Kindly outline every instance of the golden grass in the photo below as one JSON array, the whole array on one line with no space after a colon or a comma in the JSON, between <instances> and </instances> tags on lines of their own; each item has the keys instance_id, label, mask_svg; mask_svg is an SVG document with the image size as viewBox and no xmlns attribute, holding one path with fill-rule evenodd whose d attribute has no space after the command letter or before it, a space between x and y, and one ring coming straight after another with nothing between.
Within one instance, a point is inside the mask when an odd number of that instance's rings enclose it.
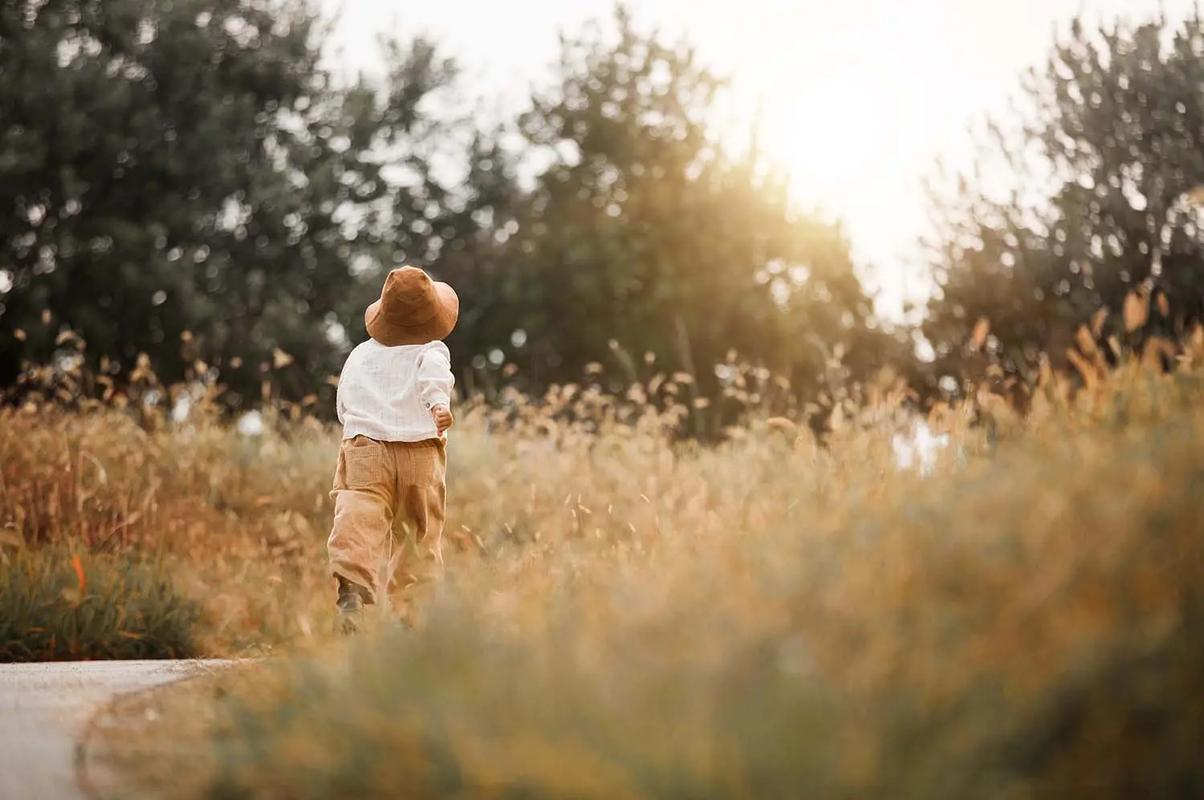
<instances>
[{"instance_id":1,"label":"golden grass","mask_svg":"<svg viewBox=\"0 0 1204 800\"><path fill-rule=\"evenodd\" d=\"M325 575L317 555L329 510L327 466L334 440L331 431L312 424L291 427L287 436L270 429L263 437L249 438L203 414L187 426L146 429L118 409L84 413L44 409L33 415L6 408L0 411L0 520L5 544L28 549L59 543L86 550L151 552L162 560L180 590L203 606L206 612L201 647L204 652L228 654L248 647L278 643L304 634Z\"/></svg>"},{"instance_id":2,"label":"golden grass","mask_svg":"<svg viewBox=\"0 0 1204 800\"><path fill-rule=\"evenodd\" d=\"M159 432L127 454L85 442L117 427L103 417L56 420L78 452L143 464L144 475L161 475L158 498L123 536L173 552L184 586L208 598L213 652L231 652L259 635L313 646L200 702L215 721L196 733L196 745L214 749L197 791L216 797L488 797L1187 796L1204 791L1196 750L1204 735L1204 495L1204 372L1189 364L1171 376L1134 368L1099 376L1072 398L1056 379L1037 388L1025 419L991 399L935 412L927 422L949 439L927 472L897 467L891 437L916 423L896 392L882 391L861 409L845 408L822 443L789 422L750 423L717 447L678 441L670 432L681 409L664 413L585 389L559 389L539 404L521 401L465 412L450 448L449 571L410 632L387 626L347 647L323 645L331 601L321 562L333 433L300 428L250 441L215 423ZM139 482L112 479L110 498L138 498ZM149 727L151 741L167 739L175 723L171 712ZM178 518L185 512L207 520L199 531ZM287 513L295 532L281 537L275 525ZM143 791L167 791L144 774Z\"/></svg>"}]
</instances>

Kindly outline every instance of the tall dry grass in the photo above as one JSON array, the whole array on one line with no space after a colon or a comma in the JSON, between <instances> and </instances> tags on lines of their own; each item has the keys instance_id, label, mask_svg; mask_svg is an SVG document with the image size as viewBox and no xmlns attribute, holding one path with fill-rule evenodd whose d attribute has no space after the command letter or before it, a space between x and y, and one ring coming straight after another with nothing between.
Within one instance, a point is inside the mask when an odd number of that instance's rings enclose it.
<instances>
[{"instance_id":1,"label":"tall dry grass","mask_svg":"<svg viewBox=\"0 0 1204 800\"><path fill-rule=\"evenodd\" d=\"M211 415L199 414L186 424L149 427L125 411L109 408L84 413L44 408L33 414L10 408L0 411L0 558L16 550L61 554L63 548L83 552L155 554L180 592L205 610L198 636L202 652L228 654L292 639L306 632L306 614L317 608L317 585L325 578L317 554L329 514L329 468L333 433L315 423L290 426L287 436L271 425L260 437L246 437Z\"/></svg>"},{"instance_id":2,"label":"tall dry grass","mask_svg":"<svg viewBox=\"0 0 1204 800\"><path fill-rule=\"evenodd\" d=\"M214 385L163 386L143 359L118 392L111 377L87 375L77 358L65 368L38 367L26 374L21 403L0 407L0 560L21 549L61 561L61 552L154 553L171 576L176 589L203 609L196 636L202 654L227 655L260 652L283 643L325 639L329 632L333 585L325 569L324 542L333 513L330 492L339 434L334 426L302 413L299 406L263 409L262 421L249 432L220 411ZM587 538L634 542L645 531L714 524L712 517L696 521L683 491L697 489L696 465L723 471L733 448L721 455L682 438L700 404L693 401L688 374L657 375L617 395L596 384L556 386L537 399L506 390L462 408L450 449L451 498L445 535L452 556L467 564L518 548L542 549L561 541L567 523L571 540ZM877 447L890 449L889 433L913 425L900 388L886 384L860 412L847 394L838 395L842 430L874 427ZM768 379L731 366L730 402L745 404L766 390ZM727 432L733 443L768 431L737 426ZM844 435L842 447L867 446L861 439ZM173 413L181 397L189 399L187 415ZM820 458L819 445L809 438L811 452ZM789 423L793 435L809 429Z\"/></svg>"},{"instance_id":3,"label":"tall dry grass","mask_svg":"<svg viewBox=\"0 0 1204 800\"><path fill-rule=\"evenodd\" d=\"M895 443L918 422L899 389L882 388L865 405L832 413L822 442L807 427L780 420L743 425L716 447L680 440L674 432L684 410L580 388L559 388L546 398L465 412L450 447L449 570L409 632L388 626L360 641L287 660L257 675L234 676L206 709L214 722L192 738L170 739L178 714L149 729L156 761L198 771L208 796L839 797L1194 796L1204 791L1197 751L1204 734L1204 498L1204 372L1191 356L1171 375L1134 366L1096 374L1074 393L1055 375L1034 389L1023 418L994 397L934 411L925 422L948 443L922 468L900 468ZM299 637L324 629L329 600L320 565L330 432L248 441L219 426L208 433L165 432L163 437L212 436L214 454L246 448L252 464L236 481L248 499L277 482L273 469L308 467L292 508L313 526L294 552L273 554L234 524L196 535L195 552L227 552L225 572L192 560L201 582L263 606L262 586L244 576L279 569L282 593L268 606ZM228 516L265 536L273 514L241 501Z\"/></svg>"}]
</instances>

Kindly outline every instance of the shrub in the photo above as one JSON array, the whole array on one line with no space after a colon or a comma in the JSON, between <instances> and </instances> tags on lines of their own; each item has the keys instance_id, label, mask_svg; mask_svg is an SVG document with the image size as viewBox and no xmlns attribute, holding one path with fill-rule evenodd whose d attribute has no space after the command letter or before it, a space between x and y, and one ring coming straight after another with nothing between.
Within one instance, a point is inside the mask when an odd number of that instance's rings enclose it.
<instances>
[{"instance_id":1,"label":"shrub","mask_svg":"<svg viewBox=\"0 0 1204 800\"><path fill-rule=\"evenodd\" d=\"M62 546L42 550L20 549L0 560L0 662L25 661L162 658L188 657L195 654L194 629L199 615L195 605L181 598L159 564L146 559L71 552Z\"/></svg>"}]
</instances>

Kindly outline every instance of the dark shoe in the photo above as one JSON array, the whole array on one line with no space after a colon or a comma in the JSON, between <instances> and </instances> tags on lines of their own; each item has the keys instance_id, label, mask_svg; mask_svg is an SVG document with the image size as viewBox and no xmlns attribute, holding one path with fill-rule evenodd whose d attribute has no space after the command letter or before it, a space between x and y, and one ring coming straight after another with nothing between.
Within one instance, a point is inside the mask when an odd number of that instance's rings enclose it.
<instances>
[{"instance_id":1,"label":"dark shoe","mask_svg":"<svg viewBox=\"0 0 1204 800\"><path fill-rule=\"evenodd\" d=\"M371 595L366 588L345 579L340 576L337 602L338 614L336 622L336 630L341 634L347 636L358 632L363 614L364 605L372 602Z\"/></svg>"}]
</instances>

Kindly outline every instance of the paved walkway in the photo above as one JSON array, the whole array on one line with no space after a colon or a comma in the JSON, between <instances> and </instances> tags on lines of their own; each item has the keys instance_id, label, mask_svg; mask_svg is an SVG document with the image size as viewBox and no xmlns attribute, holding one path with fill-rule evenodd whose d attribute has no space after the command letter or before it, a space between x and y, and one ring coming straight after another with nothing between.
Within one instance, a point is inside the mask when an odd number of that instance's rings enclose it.
<instances>
[{"instance_id":1,"label":"paved walkway","mask_svg":"<svg viewBox=\"0 0 1204 800\"><path fill-rule=\"evenodd\" d=\"M76 745L92 715L118 695L149 688L195 675L209 667L226 663L218 661L168 660L148 661L106 661L18 664L0 664L0 800L73 800L86 797L76 781Z\"/></svg>"}]
</instances>

